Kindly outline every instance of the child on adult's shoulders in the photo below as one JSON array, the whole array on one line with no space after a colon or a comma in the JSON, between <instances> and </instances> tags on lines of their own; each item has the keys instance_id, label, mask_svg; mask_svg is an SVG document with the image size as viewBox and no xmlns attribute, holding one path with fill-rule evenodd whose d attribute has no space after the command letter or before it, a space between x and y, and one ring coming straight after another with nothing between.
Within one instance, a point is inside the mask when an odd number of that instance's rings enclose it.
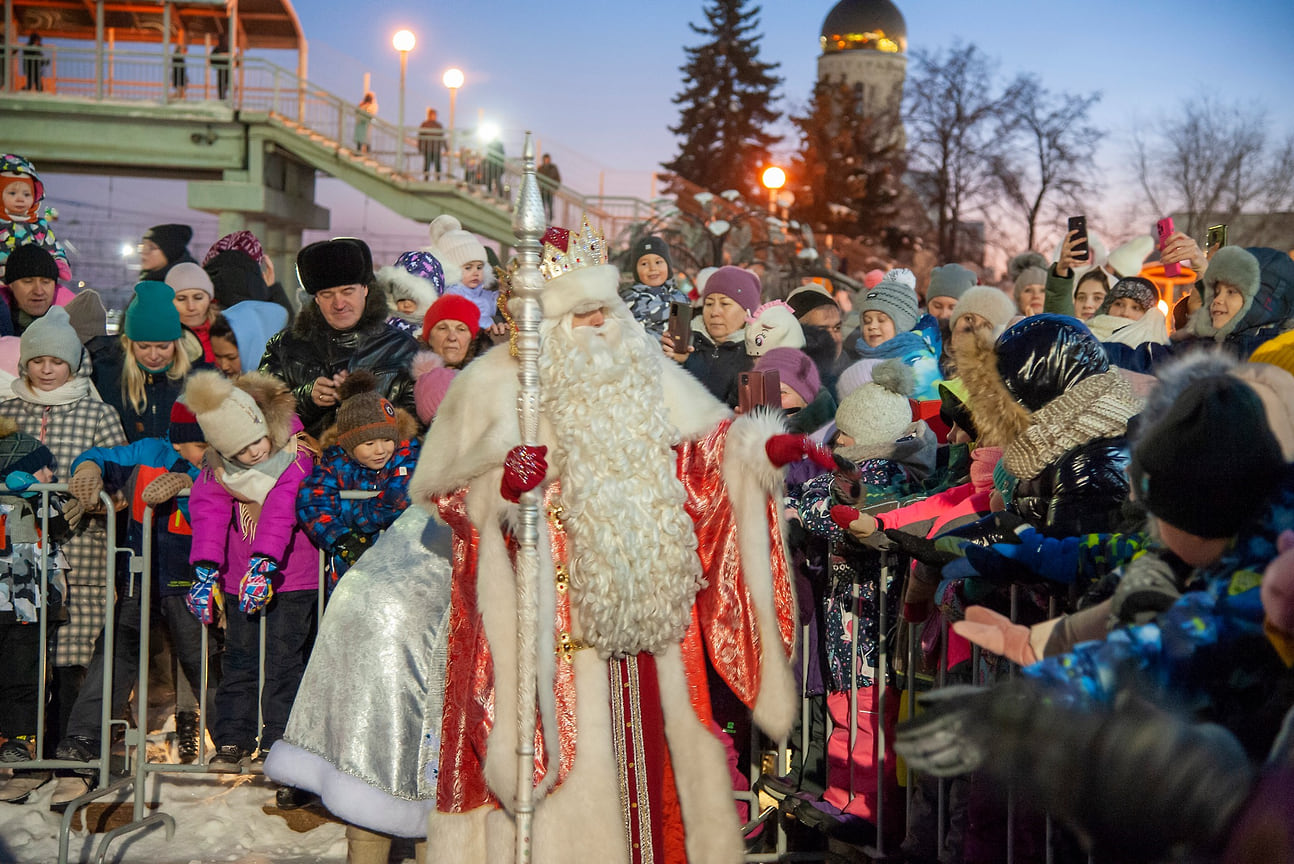
<instances>
[{"instance_id":1,"label":"child on adult's shoulders","mask_svg":"<svg viewBox=\"0 0 1294 864\"><path fill-rule=\"evenodd\" d=\"M635 242L631 252L635 283L623 292L622 297L634 318L641 323L647 331L659 340L664 333L670 314L670 303L675 302L688 303L688 297L676 287L674 270L667 243L658 236L650 235Z\"/></svg>"}]
</instances>

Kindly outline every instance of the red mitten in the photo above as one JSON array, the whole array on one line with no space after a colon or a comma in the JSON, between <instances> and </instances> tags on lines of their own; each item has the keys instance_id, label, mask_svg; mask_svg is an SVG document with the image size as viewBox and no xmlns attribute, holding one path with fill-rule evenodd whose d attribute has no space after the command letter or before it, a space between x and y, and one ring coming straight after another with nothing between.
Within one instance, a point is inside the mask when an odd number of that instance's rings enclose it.
<instances>
[{"instance_id":1,"label":"red mitten","mask_svg":"<svg viewBox=\"0 0 1294 864\"><path fill-rule=\"evenodd\" d=\"M546 458L547 446L532 446L520 445L511 449L506 457L500 491L504 498L514 503L518 502L521 495L537 487L546 475L548 469Z\"/></svg>"},{"instance_id":2,"label":"red mitten","mask_svg":"<svg viewBox=\"0 0 1294 864\"><path fill-rule=\"evenodd\" d=\"M812 442L807 436L800 434L778 434L770 437L765 444L766 453L771 463L779 468L800 460L806 456L819 466L827 470L834 470L836 465L829 448Z\"/></svg>"},{"instance_id":3,"label":"red mitten","mask_svg":"<svg viewBox=\"0 0 1294 864\"><path fill-rule=\"evenodd\" d=\"M971 606L966 609L965 620L956 622L952 625L955 632L969 641L992 653L1002 656L1020 665L1030 665L1038 660L1030 642L1031 631L1029 627L1013 623L1010 619L986 607Z\"/></svg>"},{"instance_id":4,"label":"red mitten","mask_svg":"<svg viewBox=\"0 0 1294 864\"><path fill-rule=\"evenodd\" d=\"M830 508L829 514L833 522L842 529L848 531L851 524L860 517L861 513L858 509L847 505L835 505Z\"/></svg>"}]
</instances>

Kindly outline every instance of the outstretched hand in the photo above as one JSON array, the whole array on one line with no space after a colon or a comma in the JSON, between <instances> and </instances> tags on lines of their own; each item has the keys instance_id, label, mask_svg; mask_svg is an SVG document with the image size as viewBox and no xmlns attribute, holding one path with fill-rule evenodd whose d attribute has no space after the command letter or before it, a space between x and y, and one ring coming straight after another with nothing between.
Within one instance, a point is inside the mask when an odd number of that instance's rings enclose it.
<instances>
[{"instance_id":1,"label":"outstretched hand","mask_svg":"<svg viewBox=\"0 0 1294 864\"><path fill-rule=\"evenodd\" d=\"M965 620L956 622L952 625L954 632L971 642L990 652L1004 657L1020 665L1031 665L1039 660L1030 642L1031 631L1029 627L1011 622L1008 618L984 606L971 606L966 609Z\"/></svg>"},{"instance_id":2,"label":"outstretched hand","mask_svg":"<svg viewBox=\"0 0 1294 864\"><path fill-rule=\"evenodd\" d=\"M834 470L836 465L829 448L815 443L803 434L778 434L770 437L766 442L765 451L771 463L780 468L807 457L816 464L826 470Z\"/></svg>"}]
</instances>

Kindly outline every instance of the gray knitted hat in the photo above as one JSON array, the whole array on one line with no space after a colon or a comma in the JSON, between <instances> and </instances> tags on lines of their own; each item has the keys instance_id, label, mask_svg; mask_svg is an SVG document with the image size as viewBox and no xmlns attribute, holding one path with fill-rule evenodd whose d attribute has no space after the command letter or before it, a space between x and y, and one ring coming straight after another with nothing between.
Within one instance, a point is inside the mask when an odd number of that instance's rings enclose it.
<instances>
[{"instance_id":1,"label":"gray knitted hat","mask_svg":"<svg viewBox=\"0 0 1294 864\"><path fill-rule=\"evenodd\" d=\"M67 311L62 306L52 306L47 313L28 326L21 337L20 356L20 369L25 370L29 360L43 356L50 356L66 361L73 374L79 369L82 355L82 343L70 321Z\"/></svg>"},{"instance_id":2,"label":"gray knitted hat","mask_svg":"<svg viewBox=\"0 0 1294 864\"><path fill-rule=\"evenodd\" d=\"M887 272L882 280L864 294L857 305L860 320L867 311L879 311L889 316L894 323L896 334L911 331L915 326L919 316L915 287L916 281L915 275L909 270L900 268Z\"/></svg>"}]
</instances>

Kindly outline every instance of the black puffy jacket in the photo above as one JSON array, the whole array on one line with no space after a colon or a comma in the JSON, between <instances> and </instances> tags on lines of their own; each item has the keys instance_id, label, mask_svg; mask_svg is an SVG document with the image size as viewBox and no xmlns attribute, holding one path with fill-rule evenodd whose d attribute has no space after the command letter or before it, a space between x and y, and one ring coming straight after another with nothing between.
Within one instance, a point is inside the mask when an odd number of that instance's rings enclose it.
<instances>
[{"instance_id":1,"label":"black puffy jacket","mask_svg":"<svg viewBox=\"0 0 1294 864\"><path fill-rule=\"evenodd\" d=\"M739 399L739 373L751 370L755 360L746 353L744 338L715 344L702 327L694 326L693 337L694 351L689 354L683 365L685 369L700 381L718 399L735 408Z\"/></svg>"},{"instance_id":2,"label":"black puffy jacket","mask_svg":"<svg viewBox=\"0 0 1294 864\"><path fill-rule=\"evenodd\" d=\"M1126 439L1121 436L1092 440L1066 451L1034 478L1021 479L1013 497L1012 509L1044 533L1060 536L1110 532L1120 523L1122 506L1130 491L1125 471L1128 461ZM1009 393L1030 412L1035 412L1083 380L1107 372L1112 368L1099 342L1075 318L1048 314L1028 317L1007 330L995 345L999 372Z\"/></svg>"},{"instance_id":3,"label":"black puffy jacket","mask_svg":"<svg viewBox=\"0 0 1294 864\"><path fill-rule=\"evenodd\" d=\"M329 326L315 301L305 304L290 328L271 336L258 368L284 381L296 396L298 414L308 433L316 437L335 422L336 407L319 407L311 397L314 381L320 377L330 377L342 371L370 370L377 379L378 391L396 405L415 413L410 365L419 347L412 337L385 324L388 311L385 295L378 286L370 285L364 314L355 329L338 331Z\"/></svg>"}]
</instances>

